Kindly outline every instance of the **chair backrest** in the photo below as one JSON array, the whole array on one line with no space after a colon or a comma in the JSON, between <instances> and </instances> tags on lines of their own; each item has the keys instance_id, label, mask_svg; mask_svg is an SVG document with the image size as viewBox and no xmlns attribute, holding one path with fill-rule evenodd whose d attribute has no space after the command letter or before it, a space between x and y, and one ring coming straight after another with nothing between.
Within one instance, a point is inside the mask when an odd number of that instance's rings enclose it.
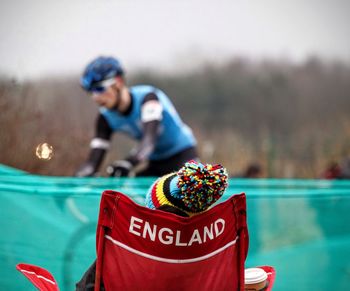
<instances>
[{"instance_id":1,"label":"chair backrest","mask_svg":"<svg viewBox=\"0 0 350 291\"><path fill-rule=\"evenodd\" d=\"M246 220L246 199L245 194L235 195L201 214L191 217L182 217L169 213L149 209L135 203L129 198L121 193L112 191L105 191L102 196L97 231L97 261L95 290L98 290L101 276L106 290L231 290L244 290L244 264L248 249L248 234Z\"/></svg>"}]
</instances>

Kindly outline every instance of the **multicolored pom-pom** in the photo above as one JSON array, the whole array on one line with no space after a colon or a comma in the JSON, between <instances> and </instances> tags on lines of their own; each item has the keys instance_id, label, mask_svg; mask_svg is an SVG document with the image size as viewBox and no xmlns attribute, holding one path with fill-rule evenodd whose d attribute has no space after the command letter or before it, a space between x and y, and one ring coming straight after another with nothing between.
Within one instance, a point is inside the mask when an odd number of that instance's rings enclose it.
<instances>
[{"instance_id":1,"label":"multicolored pom-pom","mask_svg":"<svg viewBox=\"0 0 350 291\"><path fill-rule=\"evenodd\" d=\"M221 165L217 164L213 165L209 164L204 165L193 160L186 163L178 172L178 187L182 196L182 200L187 209L186 210L194 213L201 212L207 209L221 197L228 185L227 181L228 177L226 169Z\"/></svg>"}]
</instances>

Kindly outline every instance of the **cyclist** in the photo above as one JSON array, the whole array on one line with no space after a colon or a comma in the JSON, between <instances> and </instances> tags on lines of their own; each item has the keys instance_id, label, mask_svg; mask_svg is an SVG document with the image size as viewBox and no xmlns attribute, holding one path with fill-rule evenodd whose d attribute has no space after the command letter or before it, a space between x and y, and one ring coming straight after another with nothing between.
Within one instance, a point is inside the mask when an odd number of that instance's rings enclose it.
<instances>
[{"instance_id":1,"label":"cyclist","mask_svg":"<svg viewBox=\"0 0 350 291\"><path fill-rule=\"evenodd\" d=\"M160 176L172 171L177 170L187 161L192 159L198 160L196 148L196 140L191 130L181 119L167 95L158 88L148 85L139 85L130 87L126 85L124 70L118 60L112 57L106 57L102 56L95 59L87 66L81 78L81 84L84 89L91 94L92 98L100 107L96 123L96 130L95 135L90 144L91 149L86 162L76 171L75 175L82 177L92 176L97 172L110 145L111 136L115 132L122 132L139 141L138 145L130 153L125 159L113 162L107 169L109 176L127 176L137 166L146 162L147 166L136 175L141 176Z\"/></svg>"}]
</instances>

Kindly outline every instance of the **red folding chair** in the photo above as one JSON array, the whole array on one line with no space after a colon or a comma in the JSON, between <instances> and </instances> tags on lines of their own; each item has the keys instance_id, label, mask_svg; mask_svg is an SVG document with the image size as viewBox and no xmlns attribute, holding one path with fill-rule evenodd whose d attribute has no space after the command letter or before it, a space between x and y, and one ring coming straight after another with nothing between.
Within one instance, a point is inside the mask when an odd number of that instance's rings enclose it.
<instances>
[{"instance_id":1,"label":"red folding chair","mask_svg":"<svg viewBox=\"0 0 350 291\"><path fill-rule=\"evenodd\" d=\"M246 222L246 200L244 194L236 195L224 202L201 214L191 217L181 217L166 212L150 210L135 203L125 195L112 191L105 191L102 196L97 233L97 261L95 290L99 290L99 282L102 278L106 290L239 290L244 290L244 264L248 249L248 234Z\"/></svg>"},{"instance_id":2,"label":"red folding chair","mask_svg":"<svg viewBox=\"0 0 350 291\"><path fill-rule=\"evenodd\" d=\"M201 214L191 217L182 217L166 212L152 210L134 203L131 199L121 193L112 191L105 191L102 195L96 236L97 252L95 291L100 290L100 284L102 280L106 290L233 290L244 290L244 264L248 249L248 234L246 222L246 199L245 194L235 195ZM271 290L275 274L272 267L263 267L268 274L269 286L267 290ZM59 289L42 289L38 289L54 291Z\"/></svg>"}]
</instances>

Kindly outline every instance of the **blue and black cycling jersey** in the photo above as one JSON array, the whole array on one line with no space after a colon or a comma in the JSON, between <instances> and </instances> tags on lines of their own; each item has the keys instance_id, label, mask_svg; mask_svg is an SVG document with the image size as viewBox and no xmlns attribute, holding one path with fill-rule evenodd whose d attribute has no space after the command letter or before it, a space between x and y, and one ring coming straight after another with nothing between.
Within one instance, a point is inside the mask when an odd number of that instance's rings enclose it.
<instances>
[{"instance_id":1,"label":"blue and black cycling jersey","mask_svg":"<svg viewBox=\"0 0 350 291\"><path fill-rule=\"evenodd\" d=\"M126 115L114 110L103 107L100 108L100 113L110 129L110 133L108 135L113 132L122 132L139 141L143 138L144 133L143 129L143 125L141 121L141 108L144 103L146 96L155 95L161 104L163 109L162 114L162 118L159 123L157 136L155 142L154 149L148 159L154 161L166 159L175 155L186 149L196 146L196 141L191 130L181 119L167 95L159 89L148 85L139 85L128 88L132 97L132 106ZM104 137L106 138L106 134L97 133L97 136Z\"/></svg>"}]
</instances>

